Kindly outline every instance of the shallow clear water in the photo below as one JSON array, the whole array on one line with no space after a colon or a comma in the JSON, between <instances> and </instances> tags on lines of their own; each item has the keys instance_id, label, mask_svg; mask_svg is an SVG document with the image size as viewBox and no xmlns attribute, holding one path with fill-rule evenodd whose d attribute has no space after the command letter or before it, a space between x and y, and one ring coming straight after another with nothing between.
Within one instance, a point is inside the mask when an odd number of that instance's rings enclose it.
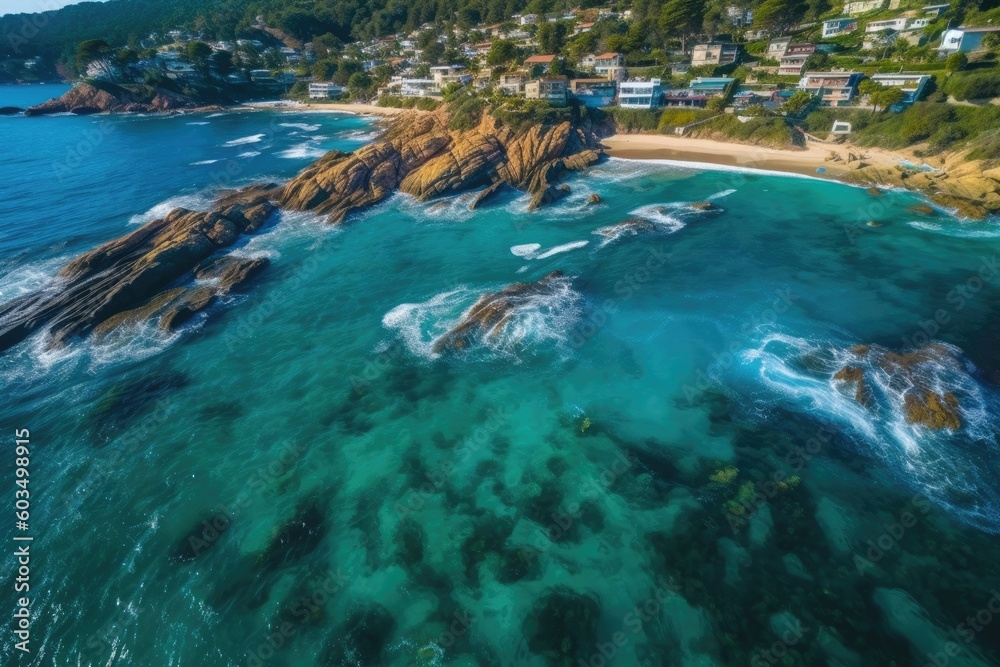
<instances>
[{"instance_id":1,"label":"shallow clear water","mask_svg":"<svg viewBox=\"0 0 1000 667\"><path fill-rule=\"evenodd\" d=\"M33 339L0 357L3 428L32 431L34 658L20 664L218 665L411 664L547 665L928 664L939 652L952 665L991 665L1000 659L997 633L958 625L988 606L1000 585L997 414L996 280L992 276L960 300L952 291L995 263L1000 225L913 214L914 194L885 194L809 179L612 160L570 181L574 194L549 209L528 214L526 197L512 195L483 211L469 212L467 196L424 204L399 195L336 229L306 214L287 214L237 251L270 256L272 265L255 287L170 337L151 332L54 353ZM7 144L0 183L0 289L5 299L45 282L66 259L178 205L205 206L231 164L233 184L288 179L324 149L358 147L373 130L368 120L324 114L259 112L143 118L0 118ZM906 424L891 385L873 411L862 409L816 369L817 358L833 364L858 343L910 349L931 336L956 347L961 366L933 368L935 380L960 388L965 428L937 434ZM564 271L554 288L519 310L502 334L463 354L436 355L432 345L482 293ZM52 171L66 150L106 123L114 127L61 181ZM637 215L656 224L656 232L610 240L594 231ZM704 213L687 205L707 199L722 209ZM6 542L15 529L4 514Z\"/></svg>"}]
</instances>

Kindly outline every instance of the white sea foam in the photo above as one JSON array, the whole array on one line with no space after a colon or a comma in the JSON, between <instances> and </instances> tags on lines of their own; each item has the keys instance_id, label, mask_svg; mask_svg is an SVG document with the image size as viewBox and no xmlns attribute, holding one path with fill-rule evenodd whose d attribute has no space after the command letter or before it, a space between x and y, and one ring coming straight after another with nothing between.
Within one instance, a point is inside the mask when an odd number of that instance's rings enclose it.
<instances>
[{"instance_id":1,"label":"white sea foam","mask_svg":"<svg viewBox=\"0 0 1000 667\"><path fill-rule=\"evenodd\" d=\"M483 334L472 347L473 354L483 351L490 355L518 358L525 350L545 345L563 345L581 313L582 297L572 289L570 278L563 277L549 280L544 288L519 297L513 297L506 323L501 329ZM437 358L441 355L434 351L435 342L454 328L483 294L496 292L504 286L496 286L475 290L463 286L438 294L423 302L399 304L383 316L383 326L400 336L410 353L429 359Z\"/></svg>"},{"instance_id":2,"label":"white sea foam","mask_svg":"<svg viewBox=\"0 0 1000 667\"><path fill-rule=\"evenodd\" d=\"M995 459L1000 453L990 415L998 409L998 398L976 382L971 364L961 359L959 349L939 343L949 354L930 355L912 367L910 376L852 353L850 344L816 343L783 334L770 334L758 346L742 353L742 359L755 370L764 386L794 408L844 424L853 436L866 444L866 453L878 458L901 479L967 521L991 532L1000 532L1000 504L990 490L994 481L976 459ZM933 431L907 420L905 406L906 396L916 390L913 383L940 394L951 392L958 398L963 426L959 431ZM833 380L834 373L847 366L862 367L873 402L871 407L862 406L855 398L856 385Z\"/></svg>"},{"instance_id":3,"label":"white sea foam","mask_svg":"<svg viewBox=\"0 0 1000 667\"><path fill-rule=\"evenodd\" d=\"M510 252L516 256L529 259L534 258L539 250L541 249L541 245L536 243L517 245L511 247Z\"/></svg>"},{"instance_id":4,"label":"white sea foam","mask_svg":"<svg viewBox=\"0 0 1000 667\"><path fill-rule=\"evenodd\" d=\"M319 130L322 126L319 124L295 123L280 123L279 126L284 127L298 129L307 132L313 132Z\"/></svg>"},{"instance_id":5,"label":"white sea foam","mask_svg":"<svg viewBox=\"0 0 1000 667\"><path fill-rule=\"evenodd\" d=\"M222 145L226 147L232 147L261 142L266 138L267 134L255 134L228 141Z\"/></svg>"},{"instance_id":6,"label":"white sea foam","mask_svg":"<svg viewBox=\"0 0 1000 667\"><path fill-rule=\"evenodd\" d=\"M944 222L912 221L906 224L913 228L937 234L961 238L1000 238L1000 224L993 222L977 222L973 223L967 222L962 223L953 221Z\"/></svg>"},{"instance_id":7,"label":"white sea foam","mask_svg":"<svg viewBox=\"0 0 1000 667\"><path fill-rule=\"evenodd\" d=\"M343 140L369 142L373 141L380 136L381 131L363 130L358 130L348 131L341 134L337 137Z\"/></svg>"},{"instance_id":8,"label":"white sea foam","mask_svg":"<svg viewBox=\"0 0 1000 667\"><path fill-rule=\"evenodd\" d=\"M316 159L325 155L327 151L320 147L310 142L306 142L292 147L277 154L279 158L292 159Z\"/></svg>"},{"instance_id":9,"label":"white sea foam","mask_svg":"<svg viewBox=\"0 0 1000 667\"><path fill-rule=\"evenodd\" d=\"M212 164L217 162L220 160L214 159L207 159L209 160L204 160L191 163L189 163L193 166L204 165Z\"/></svg>"},{"instance_id":10,"label":"white sea foam","mask_svg":"<svg viewBox=\"0 0 1000 667\"><path fill-rule=\"evenodd\" d=\"M706 201L713 201L717 199L723 198L735 193L738 190L734 189L729 189L716 193L706 198Z\"/></svg>"},{"instance_id":11,"label":"white sea foam","mask_svg":"<svg viewBox=\"0 0 1000 667\"><path fill-rule=\"evenodd\" d=\"M663 230L669 233L673 233L687 226L677 215L677 204L654 204L640 207L630 212L630 215L642 218L660 226Z\"/></svg>"},{"instance_id":12,"label":"white sea foam","mask_svg":"<svg viewBox=\"0 0 1000 667\"><path fill-rule=\"evenodd\" d=\"M261 151L248 151L237 155L237 158L243 158L243 159L255 157L261 155Z\"/></svg>"},{"instance_id":13,"label":"white sea foam","mask_svg":"<svg viewBox=\"0 0 1000 667\"><path fill-rule=\"evenodd\" d=\"M196 126L202 126L211 124L207 121L192 121L194 122L190 122L186 123L187 125Z\"/></svg>"},{"instance_id":14,"label":"white sea foam","mask_svg":"<svg viewBox=\"0 0 1000 667\"><path fill-rule=\"evenodd\" d=\"M154 206L145 213L133 215L128 224L139 225L164 217L176 208L185 208L193 210L201 210L209 208L213 200L212 194L206 192L201 193L181 195L170 198Z\"/></svg>"},{"instance_id":15,"label":"white sea foam","mask_svg":"<svg viewBox=\"0 0 1000 667\"><path fill-rule=\"evenodd\" d=\"M588 245L589 241L583 240L571 242L553 247L541 252L541 245L532 243L512 246L509 251L516 256L531 260L543 259L584 247Z\"/></svg>"}]
</instances>

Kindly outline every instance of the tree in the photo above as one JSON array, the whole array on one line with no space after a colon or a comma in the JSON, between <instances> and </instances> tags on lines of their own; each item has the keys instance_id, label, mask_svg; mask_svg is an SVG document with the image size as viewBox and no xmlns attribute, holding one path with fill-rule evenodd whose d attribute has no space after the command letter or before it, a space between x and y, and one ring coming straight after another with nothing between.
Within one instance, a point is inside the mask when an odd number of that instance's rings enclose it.
<instances>
[{"instance_id":1,"label":"tree","mask_svg":"<svg viewBox=\"0 0 1000 667\"><path fill-rule=\"evenodd\" d=\"M948 56L945 65L947 73L953 73L965 69L968 64L968 57L963 53L955 53Z\"/></svg>"},{"instance_id":2,"label":"tree","mask_svg":"<svg viewBox=\"0 0 1000 667\"><path fill-rule=\"evenodd\" d=\"M878 92L884 88L883 85L871 79L866 79L859 84L859 93L864 96L870 96Z\"/></svg>"},{"instance_id":3,"label":"tree","mask_svg":"<svg viewBox=\"0 0 1000 667\"><path fill-rule=\"evenodd\" d=\"M97 39L91 39L78 44L76 53L75 64L81 72L86 73L91 66L95 67L100 74L111 81L115 78L113 65L114 54L106 41Z\"/></svg>"},{"instance_id":4,"label":"tree","mask_svg":"<svg viewBox=\"0 0 1000 667\"><path fill-rule=\"evenodd\" d=\"M312 75L319 81L330 81L338 70L338 62L334 60L324 59L316 62L312 67Z\"/></svg>"},{"instance_id":5,"label":"tree","mask_svg":"<svg viewBox=\"0 0 1000 667\"><path fill-rule=\"evenodd\" d=\"M367 73L360 71L361 72L356 72L350 76L347 86L350 91L355 94L366 91L372 84L372 79Z\"/></svg>"},{"instance_id":6,"label":"tree","mask_svg":"<svg viewBox=\"0 0 1000 667\"><path fill-rule=\"evenodd\" d=\"M686 50L686 39L701 30L705 11L705 0L667 0L661 10L659 22L660 26L667 34L678 35L682 40L682 50Z\"/></svg>"},{"instance_id":7,"label":"tree","mask_svg":"<svg viewBox=\"0 0 1000 667\"><path fill-rule=\"evenodd\" d=\"M518 55L516 44L513 40L502 39L498 39L493 41L490 49L486 56L488 65L493 66L505 66L517 61Z\"/></svg>"},{"instance_id":8,"label":"tree","mask_svg":"<svg viewBox=\"0 0 1000 667\"><path fill-rule=\"evenodd\" d=\"M803 112L813 100L813 96L808 92L804 90L798 90L789 97L784 104L782 108L789 115L796 116Z\"/></svg>"},{"instance_id":9,"label":"tree","mask_svg":"<svg viewBox=\"0 0 1000 667\"><path fill-rule=\"evenodd\" d=\"M203 42L199 41L190 41L186 48L186 54L195 69L201 73L204 79L208 79L210 72L212 50L210 46Z\"/></svg>"},{"instance_id":10,"label":"tree","mask_svg":"<svg viewBox=\"0 0 1000 667\"><path fill-rule=\"evenodd\" d=\"M767 30L777 34L781 34L800 22L806 11L806 5L800 0L764 0L754 11L754 26L760 29Z\"/></svg>"},{"instance_id":11,"label":"tree","mask_svg":"<svg viewBox=\"0 0 1000 667\"><path fill-rule=\"evenodd\" d=\"M888 110L893 106L901 103L904 99L904 94L900 88L894 87L884 87L872 94L869 98L873 107L873 115L878 107L882 107L883 112Z\"/></svg>"},{"instance_id":12,"label":"tree","mask_svg":"<svg viewBox=\"0 0 1000 667\"><path fill-rule=\"evenodd\" d=\"M568 28L565 22L558 21L556 22L546 22L539 25L536 35L536 39L539 45L539 49L544 53L559 53L563 47L568 33Z\"/></svg>"},{"instance_id":13,"label":"tree","mask_svg":"<svg viewBox=\"0 0 1000 667\"><path fill-rule=\"evenodd\" d=\"M231 52L225 50L221 50L214 53L211 58L212 64L219 76L224 79L235 72L235 68L233 56Z\"/></svg>"},{"instance_id":14,"label":"tree","mask_svg":"<svg viewBox=\"0 0 1000 667\"><path fill-rule=\"evenodd\" d=\"M279 24L282 30L290 34L301 41L306 42L311 40L312 36L316 33L319 26L315 14L300 10L292 10L284 15Z\"/></svg>"},{"instance_id":15,"label":"tree","mask_svg":"<svg viewBox=\"0 0 1000 667\"><path fill-rule=\"evenodd\" d=\"M550 64L548 70L548 74L551 76L562 76L565 72L565 66L562 59L556 57Z\"/></svg>"}]
</instances>

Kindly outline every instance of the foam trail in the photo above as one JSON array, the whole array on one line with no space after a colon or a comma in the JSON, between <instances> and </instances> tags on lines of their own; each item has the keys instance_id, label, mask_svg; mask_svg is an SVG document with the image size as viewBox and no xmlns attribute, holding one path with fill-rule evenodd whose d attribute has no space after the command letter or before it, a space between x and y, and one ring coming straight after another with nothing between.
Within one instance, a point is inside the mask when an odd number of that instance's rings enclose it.
<instances>
[{"instance_id":1,"label":"foam trail","mask_svg":"<svg viewBox=\"0 0 1000 667\"><path fill-rule=\"evenodd\" d=\"M232 147L261 142L266 136L266 134L256 134L232 140L221 145L227 147Z\"/></svg>"}]
</instances>

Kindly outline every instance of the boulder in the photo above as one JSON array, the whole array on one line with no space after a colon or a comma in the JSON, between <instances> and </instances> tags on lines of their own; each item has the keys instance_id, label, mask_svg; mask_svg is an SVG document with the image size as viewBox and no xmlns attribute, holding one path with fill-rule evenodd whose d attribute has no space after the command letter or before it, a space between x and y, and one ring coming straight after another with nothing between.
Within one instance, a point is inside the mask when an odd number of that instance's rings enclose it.
<instances>
[{"instance_id":1,"label":"boulder","mask_svg":"<svg viewBox=\"0 0 1000 667\"><path fill-rule=\"evenodd\" d=\"M688 205L693 209L701 211L714 211L720 208L713 203L705 201L707 202L695 202Z\"/></svg>"},{"instance_id":2,"label":"boulder","mask_svg":"<svg viewBox=\"0 0 1000 667\"><path fill-rule=\"evenodd\" d=\"M514 283L497 292L485 294L478 299L453 329L438 339L432 347L437 354L449 350L460 350L469 348L473 343L482 338L499 334L508 323L512 312L527 301L550 290L554 282L564 277L561 272L555 271L533 283Z\"/></svg>"},{"instance_id":3,"label":"boulder","mask_svg":"<svg viewBox=\"0 0 1000 667\"><path fill-rule=\"evenodd\" d=\"M908 207L908 211L921 215L930 216L934 216L938 213L933 207L927 204L919 204L912 206Z\"/></svg>"},{"instance_id":4,"label":"boulder","mask_svg":"<svg viewBox=\"0 0 1000 667\"><path fill-rule=\"evenodd\" d=\"M630 218L622 222L597 229L594 233L610 239L619 237L623 235L637 235L643 233L650 233L656 231L656 226L651 222L642 218Z\"/></svg>"},{"instance_id":5,"label":"boulder","mask_svg":"<svg viewBox=\"0 0 1000 667\"><path fill-rule=\"evenodd\" d=\"M587 204L590 205L594 205L602 203L602 199L599 194L593 193L588 197Z\"/></svg>"},{"instance_id":6,"label":"boulder","mask_svg":"<svg viewBox=\"0 0 1000 667\"><path fill-rule=\"evenodd\" d=\"M0 116L15 115L19 114L24 112L24 109L18 107L8 106L0 107Z\"/></svg>"},{"instance_id":7,"label":"boulder","mask_svg":"<svg viewBox=\"0 0 1000 667\"><path fill-rule=\"evenodd\" d=\"M904 398L904 411L908 422L925 426L933 430L959 430L962 425L958 400L951 392L939 393L925 389L916 389L906 394Z\"/></svg>"}]
</instances>

